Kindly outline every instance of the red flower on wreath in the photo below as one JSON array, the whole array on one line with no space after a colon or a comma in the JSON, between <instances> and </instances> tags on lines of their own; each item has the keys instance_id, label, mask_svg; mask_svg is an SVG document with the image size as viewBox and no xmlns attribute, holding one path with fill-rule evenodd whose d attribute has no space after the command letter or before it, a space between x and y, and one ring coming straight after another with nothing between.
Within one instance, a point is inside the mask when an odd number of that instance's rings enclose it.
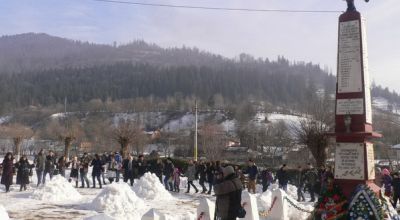
<instances>
[{"instance_id":1,"label":"red flower on wreath","mask_svg":"<svg viewBox=\"0 0 400 220\"><path fill-rule=\"evenodd\" d=\"M340 198L336 193L333 197L333 199L335 202L339 201Z\"/></svg>"}]
</instances>

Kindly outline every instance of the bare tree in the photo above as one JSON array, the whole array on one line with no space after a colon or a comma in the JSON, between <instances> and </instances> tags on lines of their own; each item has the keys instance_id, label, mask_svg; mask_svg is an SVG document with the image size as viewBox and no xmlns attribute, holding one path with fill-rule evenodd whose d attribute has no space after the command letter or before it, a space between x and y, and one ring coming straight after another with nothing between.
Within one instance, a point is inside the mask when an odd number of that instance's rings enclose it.
<instances>
[{"instance_id":1,"label":"bare tree","mask_svg":"<svg viewBox=\"0 0 400 220\"><path fill-rule=\"evenodd\" d=\"M112 144L113 141L111 129L111 122L108 118L100 116L96 116L92 117L88 117L85 121L84 126L85 138L96 146L95 151L98 152L109 150L110 150L110 146L114 145Z\"/></svg>"},{"instance_id":2,"label":"bare tree","mask_svg":"<svg viewBox=\"0 0 400 220\"><path fill-rule=\"evenodd\" d=\"M40 136L47 138L54 139L61 141L64 143L64 156L68 158L69 158L70 149L73 142L83 137L84 135L83 129L78 119L70 119L72 120L65 121L62 123L58 120L52 120L41 133Z\"/></svg>"},{"instance_id":3,"label":"bare tree","mask_svg":"<svg viewBox=\"0 0 400 220\"><path fill-rule=\"evenodd\" d=\"M327 150L329 146L329 138L328 133L331 129L333 124L333 101L327 98L317 98L310 102L308 106L309 108L308 113L305 118L301 119L298 123L293 123L291 126L294 133L299 144L303 144L307 146L316 161L317 167L325 164L327 157Z\"/></svg>"},{"instance_id":4,"label":"bare tree","mask_svg":"<svg viewBox=\"0 0 400 220\"><path fill-rule=\"evenodd\" d=\"M277 156L287 154L291 150L294 145L294 139L291 138L291 135L288 127L284 121L278 121L280 122L270 124L266 129L260 129L259 141L262 148L261 152L265 155L272 158L271 162L272 167L276 165L276 160L275 160Z\"/></svg>"},{"instance_id":5,"label":"bare tree","mask_svg":"<svg viewBox=\"0 0 400 220\"><path fill-rule=\"evenodd\" d=\"M16 155L17 161L21 155L21 146L22 142L24 139L28 139L32 137L34 133L32 129L31 128L18 123L13 123L15 124L10 124L6 126L1 126L0 128L0 132L2 136L6 138L10 138L13 140L14 148L14 154Z\"/></svg>"},{"instance_id":6,"label":"bare tree","mask_svg":"<svg viewBox=\"0 0 400 220\"><path fill-rule=\"evenodd\" d=\"M123 158L124 158L128 155L129 151L129 145L132 144L135 146L135 149L138 154L142 153L144 145L147 143L147 138L139 124L131 120L124 120L122 118L114 128L112 132L113 134L113 139L120 145L122 153Z\"/></svg>"},{"instance_id":7,"label":"bare tree","mask_svg":"<svg viewBox=\"0 0 400 220\"><path fill-rule=\"evenodd\" d=\"M177 140L178 139L177 134L170 132L162 132L160 131L159 135L152 141L156 143L157 143L164 154L164 157L168 157L170 156L172 152L171 149L171 145L174 145Z\"/></svg>"},{"instance_id":8,"label":"bare tree","mask_svg":"<svg viewBox=\"0 0 400 220\"><path fill-rule=\"evenodd\" d=\"M221 158L224 150L225 148L226 136L224 131L222 127L218 124L214 122L206 122L201 128L199 133L200 139L200 147L206 158L213 161Z\"/></svg>"}]
</instances>

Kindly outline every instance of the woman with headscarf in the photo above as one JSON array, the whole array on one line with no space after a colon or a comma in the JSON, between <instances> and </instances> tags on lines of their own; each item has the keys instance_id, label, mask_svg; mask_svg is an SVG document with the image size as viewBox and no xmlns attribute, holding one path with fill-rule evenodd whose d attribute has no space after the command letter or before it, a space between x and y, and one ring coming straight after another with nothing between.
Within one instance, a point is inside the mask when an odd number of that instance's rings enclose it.
<instances>
[{"instance_id":1,"label":"woman with headscarf","mask_svg":"<svg viewBox=\"0 0 400 220\"><path fill-rule=\"evenodd\" d=\"M390 174L390 171L386 168L382 170L383 178L382 176L382 181L384 186L385 192L384 191L385 196L391 197L392 193L392 178Z\"/></svg>"},{"instance_id":2,"label":"woman with headscarf","mask_svg":"<svg viewBox=\"0 0 400 220\"><path fill-rule=\"evenodd\" d=\"M11 152L8 152L5 157L2 163L2 166L3 170L1 180L1 184L5 185L6 191L7 192L11 191L10 190L10 186L12 185L13 180L14 168L14 163L13 165L14 158Z\"/></svg>"},{"instance_id":3,"label":"woman with headscarf","mask_svg":"<svg viewBox=\"0 0 400 220\"><path fill-rule=\"evenodd\" d=\"M218 183L214 186L214 190L216 197L215 219L220 220L236 220L237 217L242 218L244 217L245 213L241 204L241 195L243 187L241 181L236 175L233 166L228 166L222 169L222 181Z\"/></svg>"}]
</instances>

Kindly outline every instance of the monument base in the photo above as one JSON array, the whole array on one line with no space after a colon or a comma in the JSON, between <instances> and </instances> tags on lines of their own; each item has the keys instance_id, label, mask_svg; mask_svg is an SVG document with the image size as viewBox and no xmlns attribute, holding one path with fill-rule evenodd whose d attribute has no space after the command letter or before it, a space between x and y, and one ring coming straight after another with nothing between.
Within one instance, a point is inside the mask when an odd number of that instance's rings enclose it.
<instances>
[{"instance_id":1,"label":"monument base","mask_svg":"<svg viewBox=\"0 0 400 220\"><path fill-rule=\"evenodd\" d=\"M360 180L353 180L335 179L335 183L339 185L341 188L343 193L346 197L349 201L350 200L353 193L356 188L359 184L363 184L368 186L378 197L379 198L381 197L380 192L380 187L379 187L375 184L373 180L364 181Z\"/></svg>"}]
</instances>

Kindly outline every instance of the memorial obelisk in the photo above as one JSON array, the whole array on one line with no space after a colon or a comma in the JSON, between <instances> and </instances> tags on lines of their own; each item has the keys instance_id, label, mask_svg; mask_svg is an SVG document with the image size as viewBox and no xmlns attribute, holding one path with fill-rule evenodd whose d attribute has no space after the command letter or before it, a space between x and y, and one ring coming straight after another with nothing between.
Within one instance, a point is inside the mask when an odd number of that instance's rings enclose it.
<instances>
[{"instance_id":1,"label":"memorial obelisk","mask_svg":"<svg viewBox=\"0 0 400 220\"><path fill-rule=\"evenodd\" d=\"M344 193L348 198L354 190L358 184L367 184L373 191L377 192L379 188L372 182L375 178L374 157L373 145L369 139L381 136L373 131L372 122L372 113L368 64L368 58L365 26L364 21L360 13L356 10L353 0L347 0L348 10L339 16L337 70L336 107L335 124L336 145L335 154L335 170L334 174L335 180L341 187Z\"/></svg>"}]
</instances>

